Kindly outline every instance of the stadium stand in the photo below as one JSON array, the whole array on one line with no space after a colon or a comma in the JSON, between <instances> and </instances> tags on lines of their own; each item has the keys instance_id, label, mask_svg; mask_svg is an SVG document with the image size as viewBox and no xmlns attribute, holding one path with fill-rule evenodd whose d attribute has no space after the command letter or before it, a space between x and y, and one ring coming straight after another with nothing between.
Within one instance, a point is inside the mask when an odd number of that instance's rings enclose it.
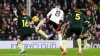
<instances>
[{"instance_id":1,"label":"stadium stand","mask_svg":"<svg viewBox=\"0 0 100 56\"><path fill-rule=\"evenodd\" d=\"M70 12L70 11L75 9L75 6L77 2L81 4L82 8L85 12L84 12L85 14L86 10L91 10L92 12L92 17L93 15L95 22L96 20L95 24L96 23L93 27L92 33L93 32L96 34L92 34L89 39L90 40L100 40L100 1L98 0L98 2L95 0L91 1L97 4L98 8L97 10L94 5L94 4L91 3L85 0L76 0L78 1L74 0L32 0L31 4L32 3L31 9L32 7L31 12L31 17L36 16L37 16L41 19L40 20L44 19L49 11L54 7L55 7L55 4L60 3L65 14L65 15L64 19L66 23L67 19L68 12L69 14ZM18 30L19 30L18 28L17 21L14 22L13 19L16 17L14 13L12 12L15 10L17 10L17 14L20 15L21 15L19 8L19 6L25 6L26 8L26 0L0 0L0 40L15 40L20 37L18 36L20 35ZM54 36L50 39L53 40L57 39L57 34L52 30L54 29L50 29L53 31L49 32L46 26L46 23L45 26L41 27L41 29L42 29L47 33L45 34L50 34L54 33ZM34 35L34 33L32 37L29 37L25 40L41 40L42 38L42 36L38 35ZM83 4L85 5L82 5Z\"/></svg>"}]
</instances>

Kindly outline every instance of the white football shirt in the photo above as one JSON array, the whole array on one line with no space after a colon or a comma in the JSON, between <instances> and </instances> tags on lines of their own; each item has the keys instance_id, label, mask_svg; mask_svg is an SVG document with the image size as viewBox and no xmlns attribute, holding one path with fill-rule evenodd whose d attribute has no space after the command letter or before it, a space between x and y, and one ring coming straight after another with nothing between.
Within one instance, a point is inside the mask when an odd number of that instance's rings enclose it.
<instances>
[{"instance_id":1,"label":"white football shirt","mask_svg":"<svg viewBox=\"0 0 100 56\"><path fill-rule=\"evenodd\" d=\"M64 13L61 9L57 8L53 8L47 15L47 17L51 16L50 19L52 21L58 24L59 24L59 21L62 20L63 20L64 14Z\"/></svg>"}]
</instances>

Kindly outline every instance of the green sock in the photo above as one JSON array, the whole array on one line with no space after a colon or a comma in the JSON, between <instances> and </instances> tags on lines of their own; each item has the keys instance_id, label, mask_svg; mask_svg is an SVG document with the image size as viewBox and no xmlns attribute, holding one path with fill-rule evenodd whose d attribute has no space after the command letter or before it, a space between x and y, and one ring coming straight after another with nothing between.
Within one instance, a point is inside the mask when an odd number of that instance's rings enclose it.
<instances>
[{"instance_id":1,"label":"green sock","mask_svg":"<svg viewBox=\"0 0 100 56\"><path fill-rule=\"evenodd\" d=\"M84 46L87 46L87 39L82 40L84 41Z\"/></svg>"},{"instance_id":2,"label":"green sock","mask_svg":"<svg viewBox=\"0 0 100 56\"><path fill-rule=\"evenodd\" d=\"M81 39L79 37L77 40L79 51L82 51L81 43Z\"/></svg>"},{"instance_id":3,"label":"green sock","mask_svg":"<svg viewBox=\"0 0 100 56\"><path fill-rule=\"evenodd\" d=\"M66 40L62 40L62 44L63 44L64 51L66 51Z\"/></svg>"},{"instance_id":4,"label":"green sock","mask_svg":"<svg viewBox=\"0 0 100 56\"><path fill-rule=\"evenodd\" d=\"M24 48L21 43L17 45L19 46L18 47L22 50L24 50Z\"/></svg>"}]
</instances>

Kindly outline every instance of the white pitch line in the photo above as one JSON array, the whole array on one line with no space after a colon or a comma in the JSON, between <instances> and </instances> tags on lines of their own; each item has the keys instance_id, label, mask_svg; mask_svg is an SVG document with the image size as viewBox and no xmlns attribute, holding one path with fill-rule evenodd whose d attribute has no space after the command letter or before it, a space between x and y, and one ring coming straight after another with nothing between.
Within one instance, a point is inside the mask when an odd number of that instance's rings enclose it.
<instances>
[{"instance_id":1,"label":"white pitch line","mask_svg":"<svg viewBox=\"0 0 100 56\"><path fill-rule=\"evenodd\" d=\"M58 56L56 55L40 55L28 54L0 54L0 56L7 56L5 55L9 56L7 55L14 56L20 56L18 55L23 56Z\"/></svg>"}]
</instances>

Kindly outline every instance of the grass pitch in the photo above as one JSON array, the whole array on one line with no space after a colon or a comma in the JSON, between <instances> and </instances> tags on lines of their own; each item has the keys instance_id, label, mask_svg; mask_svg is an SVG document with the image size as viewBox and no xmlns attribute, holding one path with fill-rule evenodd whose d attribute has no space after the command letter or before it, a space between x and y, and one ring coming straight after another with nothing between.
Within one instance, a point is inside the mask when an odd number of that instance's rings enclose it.
<instances>
[{"instance_id":1,"label":"grass pitch","mask_svg":"<svg viewBox=\"0 0 100 56\"><path fill-rule=\"evenodd\" d=\"M23 54L19 54L17 53L21 50L19 49L0 49L0 56L61 56L61 50L59 49L53 49L49 48L51 49L47 48L49 49L26 49L26 53ZM76 48L72 48L70 49L66 49L68 50L68 54L64 55L67 56L100 56L100 48L92 48L87 50L83 50L83 54L82 55L78 55L77 53L78 49Z\"/></svg>"}]
</instances>

